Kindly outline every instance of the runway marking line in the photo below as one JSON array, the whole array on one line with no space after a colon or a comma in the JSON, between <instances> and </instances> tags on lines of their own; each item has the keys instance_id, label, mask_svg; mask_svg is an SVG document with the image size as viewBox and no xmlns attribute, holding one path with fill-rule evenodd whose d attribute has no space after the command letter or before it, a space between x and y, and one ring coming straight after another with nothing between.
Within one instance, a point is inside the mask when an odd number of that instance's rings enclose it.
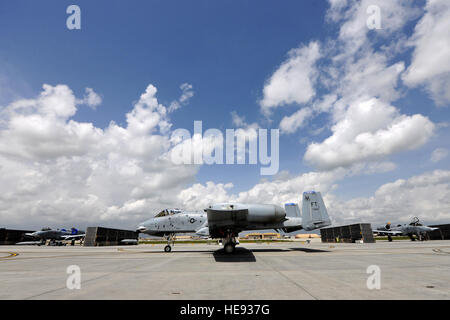
<instances>
[{"instance_id":1,"label":"runway marking line","mask_svg":"<svg viewBox=\"0 0 450 320\"><path fill-rule=\"evenodd\" d=\"M439 253L450 254L450 252L444 251L442 249L438 248L435 248L431 250L434 251L432 252Z\"/></svg>"},{"instance_id":2,"label":"runway marking line","mask_svg":"<svg viewBox=\"0 0 450 320\"><path fill-rule=\"evenodd\" d=\"M18 256L19 254L20 253L12 252L0 252L1 253L6 253L10 255L8 256L0 257L0 259L6 259Z\"/></svg>"}]
</instances>

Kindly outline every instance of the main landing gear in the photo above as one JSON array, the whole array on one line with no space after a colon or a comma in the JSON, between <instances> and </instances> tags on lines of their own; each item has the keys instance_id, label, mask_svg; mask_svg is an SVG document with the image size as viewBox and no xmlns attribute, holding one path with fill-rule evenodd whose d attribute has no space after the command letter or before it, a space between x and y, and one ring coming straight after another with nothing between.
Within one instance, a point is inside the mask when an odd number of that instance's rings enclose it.
<instances>
[{"instance_id":1,"label":"main landing gear","mask_svg":"<svg viewBox=\"0 0 450 320\"><path fill-rule=\"evenodd\" d=\"M426 239L425 235L423 235L419 233L418 235L417 233L417 239L420 241L425 241Z\"/></svg>"},{"instance_id":2,"label":"main landing gear","mask_svg":"<svg viewBox=\"0 0 450 320\"><path fill-rule=\"evenodd\" d=\"M53 239L51 239L48 245L51 246L66 246L66 242L65 244L64 242Z\"/></svg>"},{"instance_id":3,"label":"main landing gear","mask_svg":"<svg viewBox=\"0 0 450 320\"><path fill-rule=\"evenodd\" d=\"M164 247L164 251L167 252L171 252L171 245L174 245L175 235L176 234L170 233L172 234L168 234L167 237L168 244Z\"/></svg>"},{"instance_id":4,"label":"main landing gear","mask_svg":"<svg viewBox=\"0 0 450 320\"><path fill-rule=\"evenodd\" d=\"M226 237L226 238L223 239L225 253L230 254L231 254L235 251L235 247L237 243L235 236L234 237L233 233L228 233Z\"/></svg>"}]
</instances>

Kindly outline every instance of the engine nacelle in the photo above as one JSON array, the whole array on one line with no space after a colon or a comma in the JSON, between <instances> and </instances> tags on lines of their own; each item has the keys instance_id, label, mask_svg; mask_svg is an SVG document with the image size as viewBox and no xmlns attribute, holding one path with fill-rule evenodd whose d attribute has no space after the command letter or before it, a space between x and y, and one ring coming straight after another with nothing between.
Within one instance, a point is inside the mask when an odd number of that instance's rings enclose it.
<instances>
[{"instance_id":1,"label":"engine nacelle","mask_svg":"<svg viewBox=\"0 0 450 320\"><path fill-rule=\"evenodd\" d=\"M278 206L270 204L253 204L248 206L248 221L252 223L261 223L276 222L280 222L284 220L286 216L286 213L284 209Z\"/></svg>"},{"instance_id":2,"label":"engine nacelle","mask_svg":"<svg viewBox=\"0 0 450 320\"><path fill-rule=\"evenodd\" d=\"M256 204L234 203L222 203L218 204L214 204L206 210L211 213L208 215L208 219L212 218L212 220L216 220L214 218L215 214L224 213L240 212L242 217L242 212L246 212L245 217L246 222L251 223L274 223L283 221L286 217L286 213L284 209L278 206L270 204ZM229 215L232 217L232 214Z\"/></svg>"}]
</instances>

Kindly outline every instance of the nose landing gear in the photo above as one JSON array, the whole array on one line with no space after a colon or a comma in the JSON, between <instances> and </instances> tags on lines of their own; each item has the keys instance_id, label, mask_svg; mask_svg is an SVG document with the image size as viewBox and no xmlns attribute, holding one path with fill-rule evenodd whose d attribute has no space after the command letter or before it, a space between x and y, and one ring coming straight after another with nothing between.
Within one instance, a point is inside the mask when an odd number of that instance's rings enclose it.
<instances>
[{"instance_id":1,"label":"nose landing gear","mask_svg":"<svg viewBox=\"0 0 450 320\"><path fill-rule=\"evenodd\" d=\"M164 248L164 251L167 252L171 252L172 247L170 246L173 245L174 245L175 235L176 234L172 233L167 235L167 244Z\"/></svg>"}]
</instances>

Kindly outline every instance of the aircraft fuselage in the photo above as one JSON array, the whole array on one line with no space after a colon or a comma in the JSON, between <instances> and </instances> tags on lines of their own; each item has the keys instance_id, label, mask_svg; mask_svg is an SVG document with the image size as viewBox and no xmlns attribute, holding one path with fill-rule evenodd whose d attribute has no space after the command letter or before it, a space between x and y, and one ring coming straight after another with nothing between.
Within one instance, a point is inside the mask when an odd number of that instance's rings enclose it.
<instances>
[{"instance_id":1,"label":"aircraft fuselage","mask_svg":"<svg viewBox=\"0 0 450 320\"><path fill-rule=\"evenodd\" d=\"M159 236L163 236L172 233L185 233L194 232L198 229L205 223L206 219L206 213L202 212L182 212L177 214L163 216L159 217L155 217L145 221L139 225L138 230L143 233L151 235Z\"/></svg>"},{"instance_id":2,"label":"aircraft fuselage","mask_svg":"<svg viewBox=\"0 0 450 320\"><path fill-rule=\"evenodd\" d=\"M181 211L171 215L170 209L167 215L152 218L141 223L138 227L138 231L149 235L162 236L172 233L194 233L204 228L209 231L225 229L228 227L232 227L240 232L246 230L279 229L288 229L292 231L301 229L301 218L291 217L287 220L285 210L278 206L261 204L225 203L221 203L209 207L206 211ZM230 210L236 213L232 215L227 214ZM220 233L216 236L220 238ZM224 212L223 216L221 211ZM211 236L215 237L212 233Z\"/></svg>"}]
</instances>

